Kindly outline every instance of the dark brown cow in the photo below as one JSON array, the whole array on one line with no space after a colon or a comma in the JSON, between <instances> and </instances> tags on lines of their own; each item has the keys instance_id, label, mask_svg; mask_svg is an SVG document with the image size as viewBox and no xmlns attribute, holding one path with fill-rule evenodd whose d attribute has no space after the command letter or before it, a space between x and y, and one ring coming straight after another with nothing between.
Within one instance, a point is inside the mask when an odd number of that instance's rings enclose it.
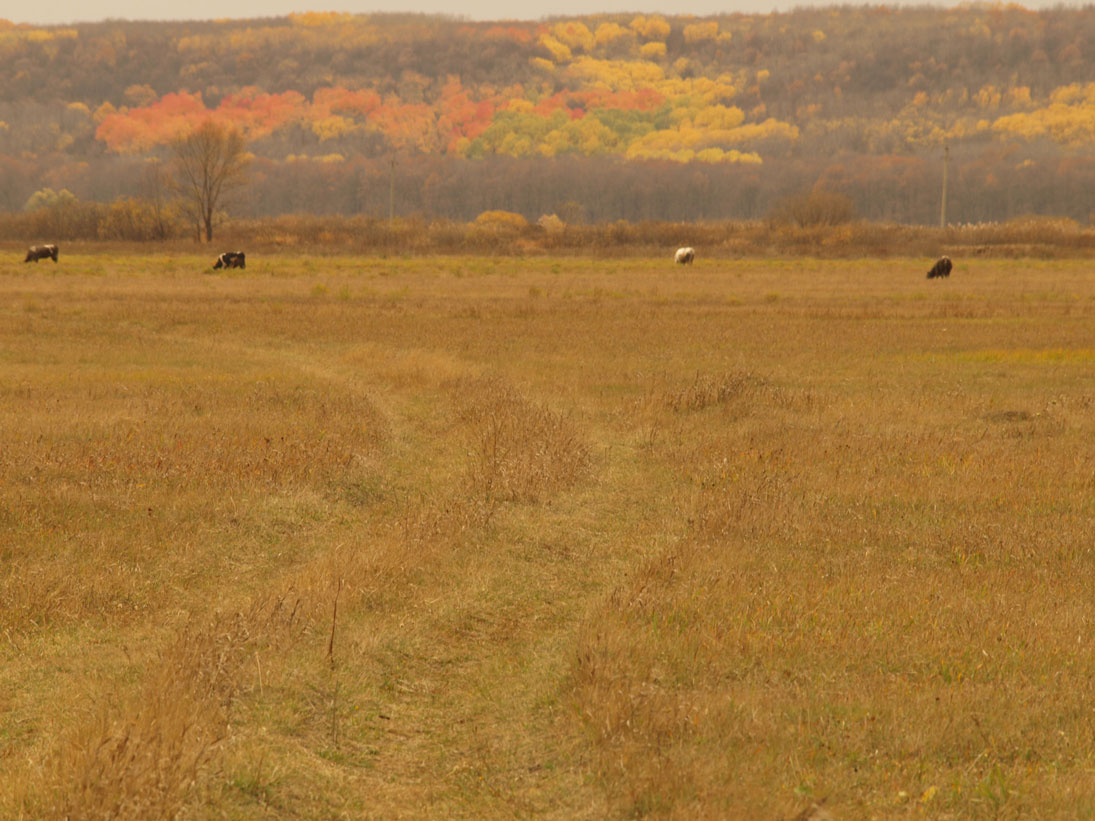
<instances>
[{"instance_id":1,"label":"dark brown cow","mask_svg":"<svg viewBox=\"0 0 1095 821\"><path fill-rule=\"evenodd\" d=\"M948 256L943 256L938 260L927 274L927 279L949 277L952 269L952 263Z\"/></svg>"},{"instance_id":2,"label":"dark brown cow","mask_svg":"<svg viewBox=\"0 0 1095 821\"><path fill-rule=\"evenodd\" d=\"M221 254L217 259L213 267L214 271L224 268L236 268L245 269L245 253L241 251L237 252L226 252Z\"/></svg>"},{"instance_id":3,"label":"dark brown cow","mask_svg":"<svg viewBox=\"0 0 1095 821\"><path fill-rule=\"evenodd\" d=\"M30 247L27 252L24 262L28 262L32 261L37 262L42 259L51 258L56 264L58 257L58 246L54 244L49 244L45 245L35 245Z\"/></svg>"}]
</instances>

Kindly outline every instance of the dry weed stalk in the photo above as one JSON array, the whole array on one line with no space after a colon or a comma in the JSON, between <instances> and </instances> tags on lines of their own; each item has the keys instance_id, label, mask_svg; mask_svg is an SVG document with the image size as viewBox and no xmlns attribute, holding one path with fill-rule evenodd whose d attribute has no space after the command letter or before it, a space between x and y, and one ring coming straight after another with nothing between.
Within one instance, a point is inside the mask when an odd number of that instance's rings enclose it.
<instances>
[{"instance_id":1,"label":"dry weed stalk","mask_svg":"<svg viewBox=\"0 0 1095 821\"><path fill-rule=\"evenodd\" d=\"M734 400L747 398L755 394L765 387L765 383L757 377L747 372L733 372L717 375L697 374L690 384L680 389L665 391L663 400L666 407L677 413L699 411L709 407L722 405Z\"/></svg>"},{"instance_id":2,"label":"dry weed stalk","mask_svg":"<svg viewBox=\"0 0 1095 821\"><path fill-rule=\"evenodd\" d=\"M455 389L464 399L463 420L474 441L473 459L468 472L468 483L478 497L492 504L502 501L535 502L578 481L591 466L590 450L572 419L545 406L525 399L511 386L496 378L460 381Z\"/></svg>"}]
</instances>

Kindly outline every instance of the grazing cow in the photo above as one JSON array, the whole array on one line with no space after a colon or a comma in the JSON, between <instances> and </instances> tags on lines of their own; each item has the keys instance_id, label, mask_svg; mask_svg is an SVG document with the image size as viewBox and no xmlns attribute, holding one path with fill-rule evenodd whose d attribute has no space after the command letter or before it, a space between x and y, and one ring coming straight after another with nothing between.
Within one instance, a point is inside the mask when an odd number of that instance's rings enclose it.
<instances>
[{"instance_id":1,"label":"grazing cow","mask_svg":"<svg viewBox=\"0 0 1095 821\"><path fill-rule=\"evenodd\" d=\"M677 250L675 256L675 262L679 264L692 264L696 253L692 247L682 247Z\"/></svg>"},{"instance_id":2,"label":"grazing cow","mask_svg":"<svg viewBox=\"0 0 1095 821\"><path fill-rule=\"evenodd\" d=\"M927 274L928 279L940 277L941 278L949 277L952 269L952 263L948 256L943 256L936 262Z\"/></svg>"},{"instance_id":3,"label":"grazing cow","mask_svg":"<svg viewBox=\"0 0 1095 821\"><path fill-rule=\"evenodd\" d=\"M28 250L24 261L27 262L33 261L37 263L40 259L51 258L56 264L58 257L58 246L54 244L38 245L31 246Z\"/></svg>"},{"instance_id":4,"label":"grazing cow","mask_svg":"<svg viewBox=\"0 0 1095 821\"><path fill-rule=\"evenodd\" d=\"M236 268L245 269L245 253L241 251L235 252L223 252L217 259L213 267L214 271L224 268Z\"/></svg>"}]
</instances>

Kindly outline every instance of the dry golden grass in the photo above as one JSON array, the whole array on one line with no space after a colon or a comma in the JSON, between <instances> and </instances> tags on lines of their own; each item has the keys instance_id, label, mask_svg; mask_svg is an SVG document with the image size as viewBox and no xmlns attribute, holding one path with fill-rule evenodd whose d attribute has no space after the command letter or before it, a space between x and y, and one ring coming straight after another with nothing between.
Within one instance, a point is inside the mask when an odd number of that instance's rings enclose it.
<instances>
[{"instance_id":1,"label":"dry golden grass","mask_svg":"<svg viewBox=\"0 0 1095 821\"><path fill-rule=\"evenodd\" d=\"M0 817L793 817L817 804L834 817L1090 817L1095 811L1091 570L1095 564L1094 282L1085 262L960 258L949 281L925 282L929 260L703 260L686 270L662 260L254 256L245 272L209 273L204 256L71 254L52 267L0 264Z\"/></svg>"},{"instance_id":2,"label":"dry golden grass","mask_svg":"<svg viewBox=\"0 0 1095 821\"><path fill-rule=\"evenodd\" d=\"M489 211L469 223L418 216L407 218L296 214L247 220L232 220L217 230L220 248L247 248L250 254L389 255L516 255L529 257L587 255L598 257L635 258L671 255L675 247L688 244L699 249L703 259L762 258L781 255L835 258L936 256L945 252L955 258L976 257L1066 259L1090 258L1095 250L1095 227L1060 217L1023 216L1000 223L952 224L945 228L861 220L848 221L840 198L795 216L779 208L765 220L681 222L620 220L586 224L565 224L552 214L531 222L513 212ZM0 239L16 254L23 254L22 237L48 236L61 242L63 255L91 244L97 249L142 247L131 240L155 240L160 253L192 254L192 230L177 223L163 228L156 221L124 218L133 201L116 207L84 202L61 236L50 212L0 214Z\"/></svg>"}]
</instances>

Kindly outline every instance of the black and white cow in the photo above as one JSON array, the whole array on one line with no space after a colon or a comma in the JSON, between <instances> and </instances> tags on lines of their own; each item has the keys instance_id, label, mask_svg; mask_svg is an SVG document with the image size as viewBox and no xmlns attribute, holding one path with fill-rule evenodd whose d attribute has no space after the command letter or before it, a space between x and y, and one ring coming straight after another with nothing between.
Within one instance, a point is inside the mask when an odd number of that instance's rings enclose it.
<instances>
[{"instance_id":1,"label":"black and white cow","mask_svg":"<svg viewBox=\"0 0 1095 821\"><path fill-rule=\"evenodd\" d=\"M691 247L682 247L677 250L675 254L675 262L679 264L692 264L695 257L695 250Z\"/></svg>"},{"instance_id":2,"label":"black and white cow","mask_svg":"<svg viewBox=\"0 0 1095 821\"><path fill-rule=\"evenodd\" d=\"M217 259L213 267L214 271L224 268L236 268L245 269L245 253L241 251L235 252L223 252Z\"/></svg>"},{"instance_id":3,"label":"black and white cow","mask_svg":"<svg viewBox=\"0 0 1095 821\"><path fill-rule=\"evenodd\" d=\"M936 278L942 278L949 277L952 269L952 263L948 256L943 256L936 262L927 274L927 279Z\"/></svg>"},{"instance_id":4,"label":"black and white cow","mask_svg":"<svg viewBox=\"0 0 1095 821\"><path fill-rule=\"evenodd\" d=\"M32 261L37 262L42 259L51 258L56 264L58 257L58 246L54 244L49 244L45 245L35 245L30 247L27 252L24 262L28 262Z\"/></svg>"}]
</instances>

